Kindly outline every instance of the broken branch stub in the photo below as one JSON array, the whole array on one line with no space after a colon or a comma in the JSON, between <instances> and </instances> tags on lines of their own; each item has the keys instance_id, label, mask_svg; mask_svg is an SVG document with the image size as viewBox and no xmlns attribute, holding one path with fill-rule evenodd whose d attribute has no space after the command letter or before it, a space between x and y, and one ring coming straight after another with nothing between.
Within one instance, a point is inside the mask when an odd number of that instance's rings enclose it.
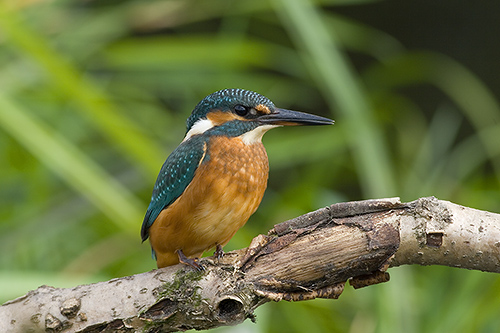
<instances>
[{"instance_id":1,"label":"broken branch stub","mask_svg":"<svg viewBox=\"0 0 500 333\"><path fill-rule=\"evenodd\" d=\"M268 235L255 238L243 257L239 265L241 270L245 272L245 278L253 282L257 293L272 300L302 300L314 298L338 298L343 289L344 283L350 278L375 274L379 278L363 279L375 283L388 281L388 274L382 276L376 273L387 267L386 263L399 247L399 210L389 210L388 204L383 210L368 214L368 207L361 205L361 215L356 215L356 210L350 210L348 217L338 217L338 212L330 207L304 215L299 222L295 219L275 226ZM373 208L374 201L368 201L373 210L379 210Z\"/></svg>"}]
</instances>

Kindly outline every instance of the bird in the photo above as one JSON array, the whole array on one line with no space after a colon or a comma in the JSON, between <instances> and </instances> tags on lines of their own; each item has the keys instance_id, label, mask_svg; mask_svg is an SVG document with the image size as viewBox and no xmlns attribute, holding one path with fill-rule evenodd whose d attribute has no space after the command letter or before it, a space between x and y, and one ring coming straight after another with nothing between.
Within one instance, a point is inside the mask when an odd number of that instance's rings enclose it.
<instances>
[{"instance_id":1,"label":"bird","mask_svg":"<svg viewBox=\"0 0 500 333\"><path fill-rule=\"evenodd\" d=\"M143 242L149 238L153 257L160 268L182 263L201 271L206 268L198 261L203 253L215 248L214 257L220 258L224 255L223 248L256 210L260 204L267 186L269 167L267 154L261 140L263 135L270 129L282 126L305 125L329 125L335 123L331 119L301 112L278 108L267 98L255 92L242 89L225 89L214 92L202 99L195 107L186 122L187 127L185 137L179 145L167 158L162 166L154 186L150 202L142 224L141 235Z\"/></svg>"}]
</instances>

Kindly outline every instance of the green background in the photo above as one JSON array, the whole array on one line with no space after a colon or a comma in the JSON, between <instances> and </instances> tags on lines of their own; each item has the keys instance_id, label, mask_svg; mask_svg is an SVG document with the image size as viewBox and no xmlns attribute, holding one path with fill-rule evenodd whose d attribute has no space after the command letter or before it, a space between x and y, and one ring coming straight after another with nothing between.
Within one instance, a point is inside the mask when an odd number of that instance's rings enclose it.
<instances>
[{"instance_id":1,"label":"green background","mask_svg":"<svg viewBox=\"0 0 500 333\"><path fill-rule=\"evenodd\" d=\"M0 3L0 302L15 298L43 284L64 288L143 272L155 268L147 242L141 245L139 231L157 173L166 157L184 137L186 119L200 98L222 88L243 88L259 92L273 100L277 106L326 116L337 120L333 127L275 129L264 137L271 167L269 187L258 211L228 245L225 250L247 247L253 237L268 231L274 224L335 202L398 196L405 202L429 195L479 209L500 213L500 78L500 50L497 39L499 5L493 2L419 1L336 1L278 0L227 1L217 0L181 1L8 1ZM252 332L499 332L500 280L497 275L445 267L414 267L391 268L391 282L354 291L349 286L339 300L268 303L257 310L257 322L220 330Z\"/></svg>"}]
</instances>

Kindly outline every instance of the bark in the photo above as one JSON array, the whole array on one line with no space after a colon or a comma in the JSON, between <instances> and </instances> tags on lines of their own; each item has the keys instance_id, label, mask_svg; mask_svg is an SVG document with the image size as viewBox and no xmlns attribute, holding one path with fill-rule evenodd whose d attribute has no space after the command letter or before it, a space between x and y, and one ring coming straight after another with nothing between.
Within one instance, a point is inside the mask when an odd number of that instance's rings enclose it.
<instances>
[{"instance_id":1,"label":"bark","mask_svg":"<svg viewBox=\"0 0 500 333\"><path fill-rule=\"evenodd\" d=\"M239 324L247 318L254 320L254 309L269 301L296 301L317 298L339 298L347 280L355 289L389 280L388 268L405 264L442 265L500 273L500 215L461 206L430 197L403 204L397 198L344 203L336 204L276 225L268 234L256 237L248 248L228 253L221 259L203 258L200 262L207 268L200 273L187 266L178 265L105 282L65 289L43 286L0 307L0 327L10 332L166 332L193 329L207 329L219 326Z\"/></svg>"}]
</instances>

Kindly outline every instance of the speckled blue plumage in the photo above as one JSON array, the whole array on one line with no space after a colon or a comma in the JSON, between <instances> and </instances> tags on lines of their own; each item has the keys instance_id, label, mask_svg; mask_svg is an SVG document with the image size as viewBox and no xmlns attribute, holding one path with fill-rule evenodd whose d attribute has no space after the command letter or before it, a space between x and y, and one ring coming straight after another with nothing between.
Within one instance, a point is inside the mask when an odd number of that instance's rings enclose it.
<instances>
[{"instance_id":1,"label":"speckled blue plumage","mask_svg":"<svg viewBox=\"0 0 500 333\"><path fill-rule=\"evenodd\" d=\"M143 241L149 237L148 231L151 226L161 211L167 207L179 197L192 180L195 172L204 154L204 146L208 137L200 136L194 136L177 147L168 157L164 163L160 171L153 189L152 197L143 222L141 230L141 236Z\"/></svg>"},{"instance_id":2,"label":"speckled blue plumage","mask_svg":"<svg viewBox=\"0 0 500 333\"><path fill-rule=\"evenodd\" d=\"M196 135L183 142L168 156L159 173L153 191L150 204L147 210L141 229L141 236L143 241L149 237L149 229L163 209L167 208L171 204L181 195L192 180L202 157L205 164L210 158L209 151L204 156L204 147L209 141L211 137L222 135L229 137L239 136L259 126L254 122L234 120L208 130L202 134ZM217 110L224 111L231 111L237 103L249 106L255 106L262 104L274 110L274 104L267 98L257 93L240 89L225 89L214 93L204 98L195 108L187 121L188 131L196 121L205 117L211 111Z\"/></svg>"}]
</instances>

